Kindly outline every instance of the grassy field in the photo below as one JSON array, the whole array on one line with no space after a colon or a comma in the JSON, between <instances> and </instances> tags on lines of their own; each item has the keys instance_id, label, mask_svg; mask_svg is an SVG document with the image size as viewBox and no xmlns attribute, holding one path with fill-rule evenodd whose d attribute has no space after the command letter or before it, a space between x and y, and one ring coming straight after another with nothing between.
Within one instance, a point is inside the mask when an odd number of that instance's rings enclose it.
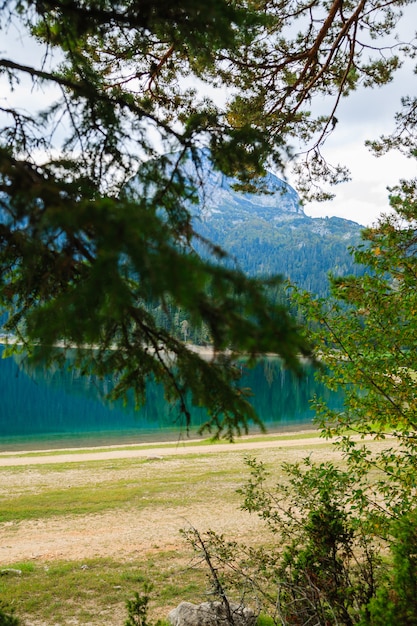
<instances>
[{"instance_id":1,"label":"grassy field","mask_svg":"<svg viewBox=\"0 0 417 626\"><path fill-rule=\"evenodd\" d=\"M193 562L194 555L178 531L189 521L203 532L211 526L233 539L254 543L264 541L261 521L239 510L240 502L236 489L242 485L248 474L244 461L245 455L255 456L276 470L274 480L280 480L280 462L298 460L311 452L318 459L338 458L329 443L312 439L310 434L256 439L262 445L253 451L254 440L246 440L246 449L235 450L221 444L201 453L195 448L167 449L163 457L154 456L151 446L147 457L85 460L82 450L71 462L61 462L62 455L56 452L52 463L50 456L45 456L45 463L33 464L41 455L26 455L24 465L0 467L1 502L0 513L0 591L2 600L15 608L16 613L28 626L124 624L127 616L125 603L147 580L154 585L150 609L151 619L162 618L183 599L199 603L207 598L207 579L201 564Z\"/></svg>"}]
</instances>

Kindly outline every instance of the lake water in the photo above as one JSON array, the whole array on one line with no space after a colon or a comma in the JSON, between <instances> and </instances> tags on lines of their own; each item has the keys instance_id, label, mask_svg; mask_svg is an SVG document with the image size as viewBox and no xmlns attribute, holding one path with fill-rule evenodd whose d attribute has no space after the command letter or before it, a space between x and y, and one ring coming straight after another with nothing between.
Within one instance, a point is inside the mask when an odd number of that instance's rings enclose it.
<instances>
[{"instance_id":1,"label":"lake water","mask_svg":"<svg viewBox=\"0 0 417 626\"><path fill-rule=\"evenodd\" d=\"M132 405L123 406L123 402L109 403L106 399L106 394L111 387L112 380L100 381L93 377L82 377L70 369L45 370L41 368L29 369L22 358L13 357L0 360L0 450L37 449L67 447L95 446L150 441L173 440L186 436L183 420L164 399L162 387L153 384L149 384L147 404L137 411ZM313 414L309 402L315 393L327 398L330 393L316 382L312 368L307 368L305 378L299 379L282 368L278 359L265 359L252 370L245 371L243 364L244 385L251 387L254 395L252 401L268 431L312 425ZM193 438L197 436L198 426L207 418L202 410L195 410L192 416L192 427L189 434ZM341 404L341 397L334 395L331 399L333 404ZM250 432L256 432L255 426Z\"/></svg>"}]
</instances>

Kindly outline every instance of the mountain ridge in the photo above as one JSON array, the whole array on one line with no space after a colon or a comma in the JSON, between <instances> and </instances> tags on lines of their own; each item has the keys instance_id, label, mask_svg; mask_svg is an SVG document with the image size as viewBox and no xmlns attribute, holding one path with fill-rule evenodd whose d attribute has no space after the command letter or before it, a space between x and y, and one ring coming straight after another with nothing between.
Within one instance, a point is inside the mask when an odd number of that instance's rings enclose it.
<instances>
[{"instance_id":1,"label":"mountain ridge","mask_svg":"<svg viewBox=\"0 0 417 626\"><path fill-rule=\"evenodd\" d=\"M359 274L363 272L362 268L354 263L349 248L359 243L362 226L352 220L336 217L319 218L306 216L296 191L286 182L269 172L261 182L270 193L251 193L236 191L235 187L240 182L212 169L208 156L204 155L200 164L198 193L200 202L197 207L193 207L194 227L197 233L223 249L228 255L226 263L239 268L250 275L263 276L280 274L301 287L321 296L327 295L329 291L328 273L332 271L336 275ZM204 254L203 247L196 241L196 251Z\"/></svg>"}]
</instances>

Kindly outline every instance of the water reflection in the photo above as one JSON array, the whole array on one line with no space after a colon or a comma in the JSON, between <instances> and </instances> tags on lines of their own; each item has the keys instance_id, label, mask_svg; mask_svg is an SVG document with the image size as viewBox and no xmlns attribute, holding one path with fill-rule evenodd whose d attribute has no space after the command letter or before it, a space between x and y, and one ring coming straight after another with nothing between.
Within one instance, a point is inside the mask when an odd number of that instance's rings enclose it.
<instances>
[{"instance_id":1,"label":"water reflection","mask_svg":"<svg viewBox=\"0 0 417 626\"><path fill-rule=\"evenodd\" d=\"M21 358L0 359L0 445L3 450L13 448L97 445L148 440L176 439L184 430L183 420L174 407L165 402L162 386L153 383L149 383L146 406L136 411L132 401L125 406L121 401L110 403L105 396L111 390L112 379L101 381L93 376L83 376L69 367L49 369L29 367L26 360ZM252 402L257 412L269 430L276 430L282 427L311 424L313 413L310 407L310 401L314 394L329 398L329 392L316 382L312 367L306 367L305 376L300 379L287 370L283 369L278 359L268 358L261 362L253 369L247 370L242 362L243 384L253 390ZM190 435L195 437L198 425L205 421L207 415L200 409L194 409L192 416L192 427ZM330 401L334 405L341 404L342 398L334 393Z\"/></svg>"}]
</instances>

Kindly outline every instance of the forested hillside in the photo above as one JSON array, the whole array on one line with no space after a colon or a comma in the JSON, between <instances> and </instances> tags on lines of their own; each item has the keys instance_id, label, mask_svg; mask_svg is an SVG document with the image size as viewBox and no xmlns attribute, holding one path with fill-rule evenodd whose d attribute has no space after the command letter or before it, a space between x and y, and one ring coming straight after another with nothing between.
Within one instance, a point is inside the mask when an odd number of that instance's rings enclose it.
<instances>
[{"instance_id":1,"label":"forested hillside","mask_svg":"<svg viewBox=\"0 0 417 626\"><path fill-rule=\"evenodd\" d=\"M200 204L195 216L197 232L222 248L230 255L225 263L237 266L251 275L264 275L281 274L299 286L321 296L326 295L329 288L328 275L330 271L336 275L361 274L362 268L354 263L348 248L359 243L361 226L355 222L340 218L311 218L305 214L294 189L270 173L262 181L268 193L245 193L235 189L237 181L210 170L206 160L200 196ZM196 243L200 253L203 248Z\"/></svg>"}]
</instances>

